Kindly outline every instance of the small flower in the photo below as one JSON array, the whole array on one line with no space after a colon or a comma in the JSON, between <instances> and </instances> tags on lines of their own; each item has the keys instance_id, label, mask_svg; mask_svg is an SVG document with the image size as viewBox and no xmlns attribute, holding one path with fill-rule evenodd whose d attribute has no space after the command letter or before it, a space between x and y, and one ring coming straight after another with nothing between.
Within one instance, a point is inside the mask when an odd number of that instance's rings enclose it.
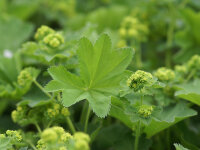
<instances>
[{"instance_id":1,"label":"small flower","mask_svg":"<svg viewBox=\"0 0 200 150\"><path fill-rule=\"evenodd\" d=\"M24 116L25 118L27 108L25 106L21 107L23 106L17 106L17 109L13 111L12 110L11 116L13 121L16 123L19 121L22 121L20 120L24 119Z\"/></svg>"},{"instance_id":2,"label":"small flower","mask_svg":"<svg viewBox=\"0 0 200 150\"><path fill-rule=\"evenodd\" d=\"M58 137L57 133L55 132L57 131L55 131L51 128L47 129L46 129L42 132L41 137L41 139L46 143L53 143L57 141Z\"/></svg>"},{"instance_id":3,"label":"small flower","mask_svg":"<svg viewBox=\"0 0 200 150\"><path fill-rule=\"evenodd\" d=\"M62 115L66 117L70 116L70 112L69 111L67 108L62 108L61 113Z\"/></svg>"},{"instance_id":4,"label":"small flower","mask_svg":"<svg viewBox=\"0 0 200 150\"><path fill-rule=\"evenodd\" d=\"M55 104L54 102L52 107L47 109L47 115L51 118L53 118L57 116L58 114L59 116L60 110L60 105L56 103Z\"/></svg>"},{"instance_id":5,"label":"small flower","mask_svg":"<svg viewBox=\"0 0 200 150\"><path fill-rule=\"evenodd\" d=\"M125 28L120 28L119 33L121 37L125 37L127 34L127 32Z\"/></svg>"},{"instance_id":6,"label":"small flower","mask_svg":"<svg viewBox=\"0 0 200 150\"><path fill-rule=\"evenodd\" d=\"M74 137L75 143L75 150L87 150L91 149L89 148L89 144L88 144L90 141L90 137L86 134L82 132L76 132L73 137Z\"/></svg>"},{"instance_id":7,"label":"small flower","mask_svg":"<svg viewBox=\"0 0 200 150\"><path fill-rule=\"evenodd\" d=\"M66 150L68 149L64 146L63 146L58 149L60 150Z\"/></svg>"},{"instance_id":8,"label":"small flower","mask_svg":"<svg viewBox=\"0 0 200 150\"><path fill-rule=\"evenodd\" d=\"M152 113L154 109L153 110L153 106L143 105L141 105L138 110L138 114L139 114L143 117L145 118L149 117Z\"/></svg>"},{"instance_id":9,"label":"small flower","mask_svg":"<svg viewBox=\"0 0 200 150\"><path fill-rule=\"evenodd\" d=\"M129 29L128 32L128 36L131 37L137 37L138 35L138 31L135 29Z\"/></svg>"},{"instance_id":10,"label":"small flower","mask_svg":"<svg viewBox=\"0 0 200 150\"><path fill-rule=\"evenodd\" d=\"M0 139L2 139L6 138L5 134L0 134Z\"/></svg>"},{"instance_id":11,"label":"small flower","mask_svg":"<svg viewBox=\"0 0 200 150\"><path fill-rule=\"evenodd\" d=\"M82 132L76 132L74 135L74 139L77 140L83 140L89 143L90 141L90 137L86 134Z\"/></svg>"},{"instance_id":12,"label":"small flower","mask_svg":"<svg viewBox=\"0 0 200 150\"><path fill-rule=\"evenodd\" d=\"M137 18L131 16L127 16L127 18L126 16L122 22L119 32L120 36L125 39L127 40L128 39L130 40L132 38L136 39L140 41L141 41L145 40L145 36L148 32L148 29L146 25L141 23Z\"/></svg>"},{"instance_id":13,"label":"small flower","mask_svg":"<svg viewBox=\"0 0 200 150\"><path fill-rule=\"evenodd\" d=\"M127 45L126 46L126 41L122 39L123 40L120 40L117 44L118 49L119 48L126 47Z\"/></svg>"},{"instance_id":14,"label":"small flower","mask_svg":"<svg viewBox=\"0 0 200 150\"><path fill-rule=\"evenodd\" d=\"M17 141L21 141L22 139L22 137L18 131L8 130L7 129L6 134L7 136L11 138L12 138Z\"/></svg>"},{"instance_id":15,"label":"small flower","mask_svg":"<svg viewBox=\"0 0 200 150\"><path fill-rule=\"evenodd\" d=\"M32 80L31 74L25 69L21 71L18 77L18 83L20 86L24 86L29 82Z\"/></svg>"},{"instance_id":16,"label":"small flower","mask_svg":"<svg viewBox=\"0 0 200 150\"><path fill-rule=\"evenodd\" d=\"M181 74L186 74L187 73L187 69L185 65L176 65L175 67L175 71Z\"/></svg>"},{"instance_id":17,"label":"small flower","mask_svg":"<svg viewBox=\"0 0 200 150\"><path fill-rule=\"evenodd\" d=\"M37 29L37 31L35 35L35 39L39 41L44 39L44 37L45 37L49 34L51 34L55 32L52 28L48 27L49 26L42 25L41 27Z\"/></svg>"},{"instance_id":18,"label":"small flower","mask_svg":"<svg viewBox=\"0 0 200 150\"><path fill-rule=\"evenodd\" d=\"M153 82L153 78L152 74L144 71L139 70L137 71L131 75L127 81L127 86L132 89L136 92L143 89L146 86L148 86L152 84Z\"/></svg>"},{"instance_id":19,"label":"small flower","mask_svg":"<svg viewBox=\"0 0 200 150\"><path fill-rule=\"evenodd\" d=\"M200 56L199 55L195 55L188 61L187 65L189 70L199 70L200 64Z\"/></svg>"},{"instance_id":20,"label":"small flower","mask_svg":"<svg viewBox=\"0 0 200 150\"><path fill-rule=\"evenodd\" d=\"M53 34L48 34L43 40L44 43L53 48L57 48L62 44L64 43L64 39L62 35L58 33L51 33Z\"/></svg>"},{"instance_id":21,"label":"small flower","mask_svg":"<svg viewBox=\"0 0 200 150\"><path fill-rule=\"evenodd\" d=\"M41 139L37 142L37 146L36 146L38 150L42 150L46 149L46 145L43 139Z\"/></svg>"},{"instance_id":22,"label":"small flower","mask_svg":"<svg viewBox=\"0 0 200 150\"><path fill-rule=\"evenodd\" d=\"M69 133L65 133L61 135L61 139L63 142L67 142L68 140L73 138L73 136Z\"/></svg>"},{"instance_id":23,"label":"small flower","mask_svg":"<svg viewBox=\"0 0 200 150\"><path fill-rule=\"evenodd\" d=\"M87 142L83 140L78 140L80 141L76 141L75 146L75 150L89 150L90 149L88 143Z\"/></svg>"},{"instance_id":24,"label":"small flower","mask_svg":"<svg viewBox=\"0 0 200 150\"><path fill-rule=\"evenodd\" d=\"M175 78L175 74L173 70L165 68L166 67L162 67L158 69L154 74L160 81L171 81Z\"/></svg>"}]
</instances>

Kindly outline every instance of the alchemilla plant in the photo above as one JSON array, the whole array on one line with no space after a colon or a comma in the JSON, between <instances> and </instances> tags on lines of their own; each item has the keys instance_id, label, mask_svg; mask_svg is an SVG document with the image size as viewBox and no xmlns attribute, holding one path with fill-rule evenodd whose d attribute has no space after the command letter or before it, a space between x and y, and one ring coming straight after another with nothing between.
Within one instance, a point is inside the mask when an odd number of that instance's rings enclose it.
<instances>
[{"instance_id":1,"label":"alchemilla plant","mask_svg":"<svg viewBox=\"0 0 200 150\"><path fill-rule=\"evenodd\" d=\"M199 140L200 136L200 126L198 113L200 109L200 54L199 49L200 45L199 18L200 5L194 0L190 1L170 0L161 1L157 0L134 0L116 1L106 0L90 1L84 2L76 0L44 0L28 1L22 0L17 1L0 0L0 150L174 150L198 150L200 146Z\"/></svg>"}]
</instances>

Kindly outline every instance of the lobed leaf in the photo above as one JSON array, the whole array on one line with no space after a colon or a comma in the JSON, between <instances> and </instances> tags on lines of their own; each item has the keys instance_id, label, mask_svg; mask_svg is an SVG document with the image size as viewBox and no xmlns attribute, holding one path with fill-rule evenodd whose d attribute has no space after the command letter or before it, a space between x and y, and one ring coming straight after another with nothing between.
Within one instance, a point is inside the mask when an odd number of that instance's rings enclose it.
<instances>
[{"instance_id":1,"label":"lobed leaf","mask_svg":"<svg viewBox=\"0 0 200 150\"><path fill-rule=\"evenodd\" d=\"M82 38L79 43L79 47L77 53L79 59L80 77L67 71L64 66L52 67L48 69L49 74L52 76L53 80L48 83L45 88L49 92L53 92L61 90L63 94L63 104L68 107L72 105L81 100L86 99L88 100L91 107L96 114L100 117L105 117L108 113L110 109L111 100L110 96L115 95L119 92L120 82L122 79L124 74L123 74L126 68L129 64L132 58L133 54L133 50L129 48L123 49L113 50L111 47L111 42L109 36L103 33L99 38L94 45L86 38Z\"/></svg>"}]
</instances>

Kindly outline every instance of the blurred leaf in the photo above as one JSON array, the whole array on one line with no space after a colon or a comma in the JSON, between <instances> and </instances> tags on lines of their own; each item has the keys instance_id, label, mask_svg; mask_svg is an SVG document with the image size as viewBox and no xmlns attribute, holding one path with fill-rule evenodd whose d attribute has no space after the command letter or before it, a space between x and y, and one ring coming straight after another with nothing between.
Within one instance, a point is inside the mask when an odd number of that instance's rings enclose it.
<instances>
[{"instance_id":1,"label":"blurred leaf","mask_svg":"<svg viewBox=\"0 0 200 150\"><path fill-rule=\"evenodd\" d=\"M185 99L193 103L198 105L199 107L200 105L200 80L198 79L195 80L191 83L184 83L178 86L178 87L182 89L178 91L175 94L175 96Z\"/></svg>"},{"instance_id":2,"label":"blurred leaf","mask_svg":"<svg viewBox=\"0 0 200 150\"><path fill-rule=\"evenodd\" d=\"M7 49L10 50L15 51L21 46L22 42L26 41L30 36L32 33L33 29L33 25L29 23L24 22L18 19L13 17L9 17L5 16L5 17L0 16L0 42L1 40L0 49L0 53L4 53L2 52Z\"/></svg>"}]
</instances>

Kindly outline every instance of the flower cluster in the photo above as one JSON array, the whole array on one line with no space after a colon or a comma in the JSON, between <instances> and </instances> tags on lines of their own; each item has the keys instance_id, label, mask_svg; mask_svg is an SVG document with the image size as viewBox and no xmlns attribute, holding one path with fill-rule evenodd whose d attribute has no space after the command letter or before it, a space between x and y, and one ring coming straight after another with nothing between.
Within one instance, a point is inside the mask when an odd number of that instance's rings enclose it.
<instances>
[{"instance_id":1,"label":"flower cluster","mask_svg":"<svg viewBox=\"0 0 200 150\"><path fill-rule=\"evenodd\" d=\"M75 150L87 150L91 149L89 148L89 144L88 143L90 142L90 138L87 134L80 132L76 132L73 137L74 137L75 143Z\"/></svg>"},{"instance_id":2,"label":"flower cluster","mask_svg":"<svg viewBox=\"0 0 200 150\"><path fill-rule=\"evenodd\" d=\"M173 70L165 68L166 67L162 67L158 69L154 74L160 81L171 81L175 78L175 74Z\"/></svg>"},{"instance_id":3,"label":"flower cluster","mask_svg":"<svg viewBox=\"0 0 200 150\"><path fill-rule=\"evenodd\" d=\"M152 113L154 109L153 106L145 105L141 105L138 110L138 114L145 118L149 117Z\"/></svg>"},{"instance_id":4,"label":"flower cluster","mask_svg":"<svg viewBox=\"0 0 200 150\"><path fill-rule=\"evenodd\" d=\"M43 40L46 36L50 34L55 33L55 31L51 28L47 26L43 25L39 28L38 28L36 33L35 36L34 36L37 41L39 41Z\"/></svg>"},{"instance_id":5,"label":"flower cluster","mask_svg":"<svg viewBox=\"0 0 200 150\"><path fill-rule=\"evenodd\" d=\"M70 116L70 113L68 109L69 108L61 107L60 104L56 103L53 103L47 110L47 116L50 118L55 118L57 116L61 114L62 116L66 117Z\"/></svg>"},{"instance_id":6,"label":"flower cluster","mask_svg":"<svg viewBox=\"0 0 200 150\"><path fill-rule=\"evenodd\" d=\"M62 35L58 33L50 33L52 34L48 34L48 35L44 37L43 42L47 45L52 48L57 48L62 44L64 43L64 39Z\"/></svg>"},{"instance_id":7,"label":"flower cluster","mask_svg":"<svg viewBox=\"0 0 200 150\"><path fill-rule=\"evenodd\" d=\"M175 68L175 72L182 74L186 74L187 72L187 67L184 65L176 65Z\"/></svg>"},{"instance_id":8,"label":"flower cluster","mask_svg":"<svg viewBox=\"0 0 200 150\"><path fill-rule=\"evenodd\" d=\"M145 40L145 36L148 32L148 30L147 26L143 24L136 18L131 16L127 16L123 21L119 30L119 32L121 39L118 44L119 47L119 45L123 46L126 45L126 41L133 38L134 39L139 41L143 41Z\"/></svg>"},{"instance_id":9,"label":"flower cluster","mask_svg":"<svg viewBox=\"0 0 200 150\"><path fill-rule=\"evenodd\" d=\"M48 150L59 149L63 149L65 148L66 150L67 145L66 145L69 140L73 138L72 135L64 131L65 130L61 127L55 126L56 127L49 128L44 130L41 135L41 139L38 142L37 146L38 150Z\"/></svg>"},{"instance_id":10,"label":"flower cluster","mask_svg":"<svg viewBox=\"0 0 200 150\"><path fill-rule=\"evenodd\" d=\"M0 146L2 150L11 150L20 149L17 147L21 144L23 144L22 141L22 137L20 132L18 131L11 130L7 130L5 134L0 134Z\"/></svg>"},{"instance_id":11,"label":"flower cluster","mask_svg":"<svg viewBox=\"0 0 200 150\"><path fill-rule=\"evenodd\" d=\"M66 132L65 131L62 127L54 126L56 127L49 128L44 130L41 135L41 139L38 141L37 146L38 150L52 150L56 149L61 150L67 150L68 147L73 147L74 150L87 150L91 149L89 147L90 137L86 134L81 132L77 132L72 136L70 133Z\"/></svg>"},{"instance_id":12,"label":"flower cluster","mask_svg":"<svg viewBox=\"0 0 200 150\"><path fill-rule=\"evenodd\" d=\"M188 61L187 66L189 71L193 70L198 71L200 67L200 56L199 55L195 55Z\"/></svg>"},{"instance_id":13,"label":"flower cluster","mask_svg":"<svg viewBox=\"0 0 200 150\"><path fill-rule=\"evenodd\" d=\"M40 28L39 27L35 35L35 39L41 43L42 43L46 45L51 48L57 48L64 43L64 37L59 33L47 26L42 25Z\"/></svg>"},{"instance_id":14,"label":"flower cluster","mask_svg":"<svg viewBox=\"0 0 200 150\"><path fill-rule=\"evenodd\" d=\"M22 140L22 136L20 135L19 131L7 130L6 133L7 137L11 138L16 141L20 142Z\"/></svg>"},{"instance_id":15,"label":"flower cluster","mask_svg":"<svg viewBox=\"0 0 200 150\"><path fill-rule=\"evenodd\" d=\"M26 69L25 69L21 71L18 77L18 83L20 86L24 86L28 84L27 83L31 81L32 79L30 72Z\"/></svg>"},{"instance_id":16,"label":"flower cluster","mask_svg":"<svg viewBox=\"0 0 200 150\"><path fill-rule=\"evenodd\" d=\"M131 75L127 81L127 86L132 89L136 92L142 90L144 87L152 85L153 81L153 77L152 74L141 70L139 70L137 71Z\"/></svg>"},{"instance_id":17,"label":"flower cluster","mask_svg":"<svg viewBox=\"0 0 200 150\"><path fill-rule=\"evenodd\" d=\"M25 106L17 106L17 109L13 111L12 111L11 115L12 119L15 123L19 123L26 117L27 107Z\"/></svg>"}]
</instances>

